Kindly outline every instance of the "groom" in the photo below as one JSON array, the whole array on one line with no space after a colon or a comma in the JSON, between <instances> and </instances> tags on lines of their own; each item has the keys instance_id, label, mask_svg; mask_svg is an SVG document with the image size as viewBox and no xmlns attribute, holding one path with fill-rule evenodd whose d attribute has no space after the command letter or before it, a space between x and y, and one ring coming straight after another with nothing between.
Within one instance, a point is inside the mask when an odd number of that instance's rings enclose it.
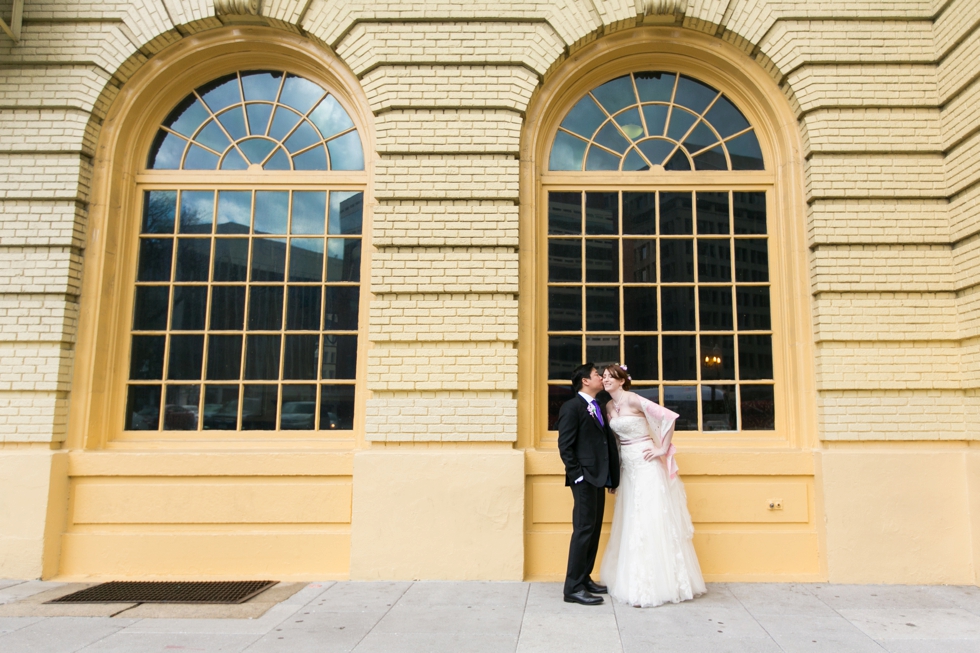
<instances>
[{"instance_id":1,"label":"groom","mask_svg":"<svg viewBox=\"0 0 980 653\"><path fill-rule=\"evenodd\" d=\"M595 397L603 389L602 380L593 364L587 363L574 370L571 378L572 390L578 394L560 407L558 423L558 448L565 467L566 485L571 487L574 502L573 515L573 531L570 542L566 577L564 587L564 601L596 606L604 601L596 594L606 593L608 588L593 581L590 577L596 559L604 510L605 488L618 488L620 467L617 447L609 432L606 419Z\"/></svg>"}]
</instances>

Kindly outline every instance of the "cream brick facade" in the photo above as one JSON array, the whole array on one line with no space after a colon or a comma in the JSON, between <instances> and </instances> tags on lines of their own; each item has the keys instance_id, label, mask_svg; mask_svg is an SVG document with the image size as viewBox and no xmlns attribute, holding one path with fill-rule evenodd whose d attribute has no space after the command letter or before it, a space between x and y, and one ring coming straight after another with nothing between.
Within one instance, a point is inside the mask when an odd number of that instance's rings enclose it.
<instances>
[{"instance_id":1,"label":"cream brick facade","mask_svg":"<svg viewBox=\"0 0 980 653\"><path fill-rule=\"evenodd\" d=\"M92 247L107 247L89 227L100 135L120 88L167 50L218 30L264 26L306 39L355 76L372 118L370 302L360 336L368 341L363 441L370 443L476 443L533 450L535 437L523 434L518 376L532 373L519 367L520 323L534 293L521 278L521 204L534 189L521 188L526 113L561 65L608 36L651 26L708 35L745 53L777 84L795 118L801 142L810 295L803 319L814 337L817 442L803 449L835 451L839 443L887 443L890 451L905 451L900 443L957 443L974 458L980 446L980 80L980 0L675 0L666 16L644 16L645 0L498 0L490 2L355 0L264 0L259 15L216 16L211 0L26 1L22 41L0 39L0 453L66 450L75 350L84 296L82 269ZM971 570L926 579L933 582L978 582L980 549L975 543ZM37 568L9 570L3 566L4 533L0 531L0 575L40 575L43 545L37 544ZM835 550L836 516L830 515L824 547ZM110 277L100 280L106 293L128 282ZM980 515L980 498L969 509Z\"/></svg>"}]
</instances>

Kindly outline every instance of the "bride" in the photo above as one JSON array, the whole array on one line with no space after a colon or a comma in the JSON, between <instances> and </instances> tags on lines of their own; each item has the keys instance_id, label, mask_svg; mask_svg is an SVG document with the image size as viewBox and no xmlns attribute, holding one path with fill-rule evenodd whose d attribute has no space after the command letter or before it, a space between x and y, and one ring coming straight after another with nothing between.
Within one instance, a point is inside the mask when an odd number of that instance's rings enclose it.
<instances>
[{"instance_id":1,"label":"bride","mask_svg":"<svg viewBox=\"0 0 980 653\"><path fill-rule=\"evenodd\" d=\"M617 437L621 447L621 479L616 495L614 517L600 572L612 598L637 607L652 607L668 602L676 603L705 593L706 589L692 542L693 526L687 507L684 486L677 474L672 438L676 414L630 391L630 378L624 366L609 365L603 373L603 386L613 399L607 405L610 427Z\"/></svg>"}]
</instances>

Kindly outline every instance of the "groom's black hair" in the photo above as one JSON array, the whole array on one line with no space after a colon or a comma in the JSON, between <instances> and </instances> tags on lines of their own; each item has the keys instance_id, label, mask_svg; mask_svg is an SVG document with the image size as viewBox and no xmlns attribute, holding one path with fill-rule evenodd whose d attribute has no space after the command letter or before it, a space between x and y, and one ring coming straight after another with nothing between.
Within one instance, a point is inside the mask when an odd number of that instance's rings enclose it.
<instances>
[{"instance_id":1,"label":"groom's black hair","mask_svg":"<svg viewBox=\"0 0 980 653\"><path fill-rule=\"evenodd\" d=\"M592 371L596 369L594 364L592 362L588 362L574 369L571 378L573 392L579 392L582 387L582 380L591 376Z\"/></svg>"}]
</instances>

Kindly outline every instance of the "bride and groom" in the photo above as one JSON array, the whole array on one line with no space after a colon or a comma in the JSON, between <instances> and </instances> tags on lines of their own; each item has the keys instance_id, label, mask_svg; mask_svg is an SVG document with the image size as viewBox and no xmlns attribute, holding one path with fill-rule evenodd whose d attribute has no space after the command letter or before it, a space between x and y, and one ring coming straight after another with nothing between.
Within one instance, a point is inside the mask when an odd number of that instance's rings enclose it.
<instances>
[{"instance_id":1,"label":"bride and groom","mask_svg":"<svg viewBox=\"0 0 980 653\"><path fill-rule=\"evenodd\" d=\"M560 408L558 423L558 445L574 500L573 522L563 600L584 605L600 605L604 593L621 602L638 607L651 607L667 602L679 602L704 593L706 589L692 542L693 527L686 503L686 495L674 461L673 430L677 414L629 391L631 380L624 365L608 365L601 375L591 362L574 369L571 380L575 396ZM599 574L606 585L597 584L590 576L597 556L604 508L605 491L616 494L614 519ZM604 412L595 397L604 389L611 397Z\"/></svg>"}]
</instances>

